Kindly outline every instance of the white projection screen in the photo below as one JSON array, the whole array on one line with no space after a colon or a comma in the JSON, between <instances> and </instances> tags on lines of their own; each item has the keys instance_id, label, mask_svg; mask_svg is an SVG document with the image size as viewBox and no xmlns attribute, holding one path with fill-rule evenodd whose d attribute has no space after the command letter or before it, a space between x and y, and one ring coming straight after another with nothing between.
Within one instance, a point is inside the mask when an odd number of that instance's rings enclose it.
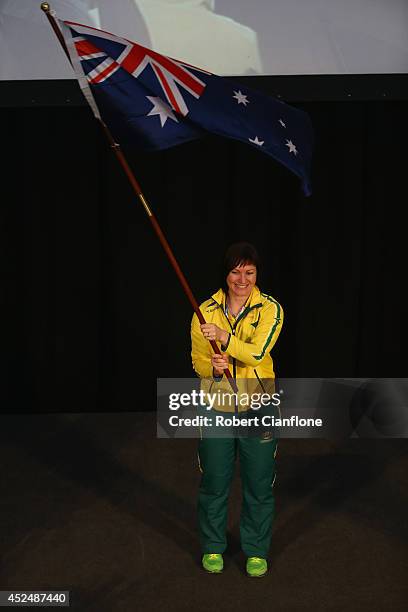
<instances>
[{"instance_id":1,"label":"white projection screen","mask_svg":"<svg viewBox=\"0 0 408 612\"><path fill-rule=\"evenodd\" d=\"M180 59L220 75L309 75L405 73L408 67L408 0L51 0L51 6L59 17L98 27L137 42L169 56ZM74 78L71 69L42 11L38 0L0 0L0 76L1 80L56 79Z\"/></svg>"}]
</instances>

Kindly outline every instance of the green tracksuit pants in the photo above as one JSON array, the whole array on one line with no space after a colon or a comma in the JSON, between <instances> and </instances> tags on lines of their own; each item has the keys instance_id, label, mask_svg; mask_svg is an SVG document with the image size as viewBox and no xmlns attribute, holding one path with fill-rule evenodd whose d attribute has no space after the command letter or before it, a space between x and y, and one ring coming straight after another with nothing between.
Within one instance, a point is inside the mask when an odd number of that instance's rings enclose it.
<instances>
[{"instance_id":1,"label":"green tracksuit pants","mask_svg":"<svg viewBox=\"0 0 408 612\"><path fill-rule=\"evenodd\" d=\"M202 438L199 442L198 454L202 476L199 490L198 507L199 534L203 553L223 553L226 548L226 535L228 500L236 456L239 455L242 490L242 503L240 525L241 546L245 555L266 558L269 551L274 513L274 501L273 486L275 475L275 458L277 447L277 439L265 440L259 437L241 438Z\"/></svg>"}]
</instances>

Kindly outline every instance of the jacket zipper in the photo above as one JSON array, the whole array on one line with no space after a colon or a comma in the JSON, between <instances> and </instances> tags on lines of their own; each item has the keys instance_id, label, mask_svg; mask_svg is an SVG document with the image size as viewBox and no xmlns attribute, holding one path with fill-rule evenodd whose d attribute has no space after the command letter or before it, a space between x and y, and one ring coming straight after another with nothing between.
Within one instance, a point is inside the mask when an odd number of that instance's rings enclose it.
<instances>
[{"instance_id":1,"label":"jacket zipper","mask_svg":"<svg viewBox=\"0 0 408 612\"><path fill-rule=\"evenodd\" d=\"M234 326L231 325L231 323L222 306L221 305L221 309L224 315L227 320L230 327L233 335L235 336L236 327L238 323L243 317L247 315L249 311L258 306L258 305L245 309L243 313L239 316L235 322ZM236 360L233 356L233 378L236 382ZM257 378L260 383L263 390L264 388L262 383L256 371L254 370ZM235 404L235 413L239 412L237 404L237 398Z\"/></svg>"},{"instance_id":2,"label":"jacket zipper","mask_svg":"<svg viewBox=\"0 0 408 612\"><path fill-rule=\"evenodd\" d=\"M232 335L236 336L235 335L236 323L232 326L230 321L223 308L222 309L222 310L226 318L231 329ZM235 382L236 380L236 360L233 356L233 378ZM238 413L237 398L235 398L235 406L234 413Z\"/></svg>"},{"instance_id":3,"label":"jacket zipper","mask_svg":"<svg viewBox=\"0 0 408 612\"><path fill-rule=\"evenodd\" d=\"M237 358L233 357L233 376L235 380L236 378L236 359ZM232 333L235 337L236 325L236 324L234 324L234 327L232 329Z\"/></svg>"},{"instance_id":4,"label":"jacket zipper","mask_svg":"<svg viewBox=\"0 0 408 612\"><path fill-rule=\"evenodd\" d=\"M233 356L233 377L236 382L236 360ZM236 413L237 414L239 412L237 402L238 398L236 396L235 401L235 408L234 413ZM232 333L235 337L235 324L233 328L232 329Z\"/></svg>"}]
</instances>

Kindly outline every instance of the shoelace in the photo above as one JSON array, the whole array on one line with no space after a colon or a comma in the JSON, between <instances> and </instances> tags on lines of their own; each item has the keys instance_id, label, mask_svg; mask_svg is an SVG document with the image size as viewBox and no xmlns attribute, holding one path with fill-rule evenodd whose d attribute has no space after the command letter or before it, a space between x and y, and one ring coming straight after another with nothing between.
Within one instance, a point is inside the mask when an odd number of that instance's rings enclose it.
<instances>
[{"instance_id":1,"label":"shoelace","mask_svg":"<svg viewBox=\"0 0 408 612\"><path fill-rule=\"evenodd\" d=\"M263 559L261 558L255 557L251 557L250 560L254 562L259 564L259 563L263 562Z\"/></svg>"},{"instance_id":2,"label":"shoelace","mask_svg":"<svg viewBox=\"0 0 408 612\"><path fill-rule=\"evenodd\" d=\"M215 559L219 557L219 554L210 554L209 557L211 559Z\"/></svg>"}]
</instances>

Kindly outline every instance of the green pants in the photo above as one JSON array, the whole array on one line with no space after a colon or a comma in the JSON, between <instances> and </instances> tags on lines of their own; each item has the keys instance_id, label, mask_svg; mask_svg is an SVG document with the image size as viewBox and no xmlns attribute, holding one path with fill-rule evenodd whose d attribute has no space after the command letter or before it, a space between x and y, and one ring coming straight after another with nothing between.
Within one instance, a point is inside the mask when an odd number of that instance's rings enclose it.
<instances>
[{"instance_id":1,"label":"green pants","mask_svg":"<svg viewBox=\"0 0 408 612\"><path fill-rule=\"evenodd\" d=\"M202 438L199 443L198 454L202 476L199 490L198 505L198 514L200 541L203 553L223 553L226 548L226 534L228 499L236 456L239 453L242 488L242 503L240 525L241 546L245 555L266 558L269 551L274 513L274 504L273 485L275 474L275 458L277 447L277 439L263 440L259 437L245 438Z\"/></svg>"}]
</instances>

